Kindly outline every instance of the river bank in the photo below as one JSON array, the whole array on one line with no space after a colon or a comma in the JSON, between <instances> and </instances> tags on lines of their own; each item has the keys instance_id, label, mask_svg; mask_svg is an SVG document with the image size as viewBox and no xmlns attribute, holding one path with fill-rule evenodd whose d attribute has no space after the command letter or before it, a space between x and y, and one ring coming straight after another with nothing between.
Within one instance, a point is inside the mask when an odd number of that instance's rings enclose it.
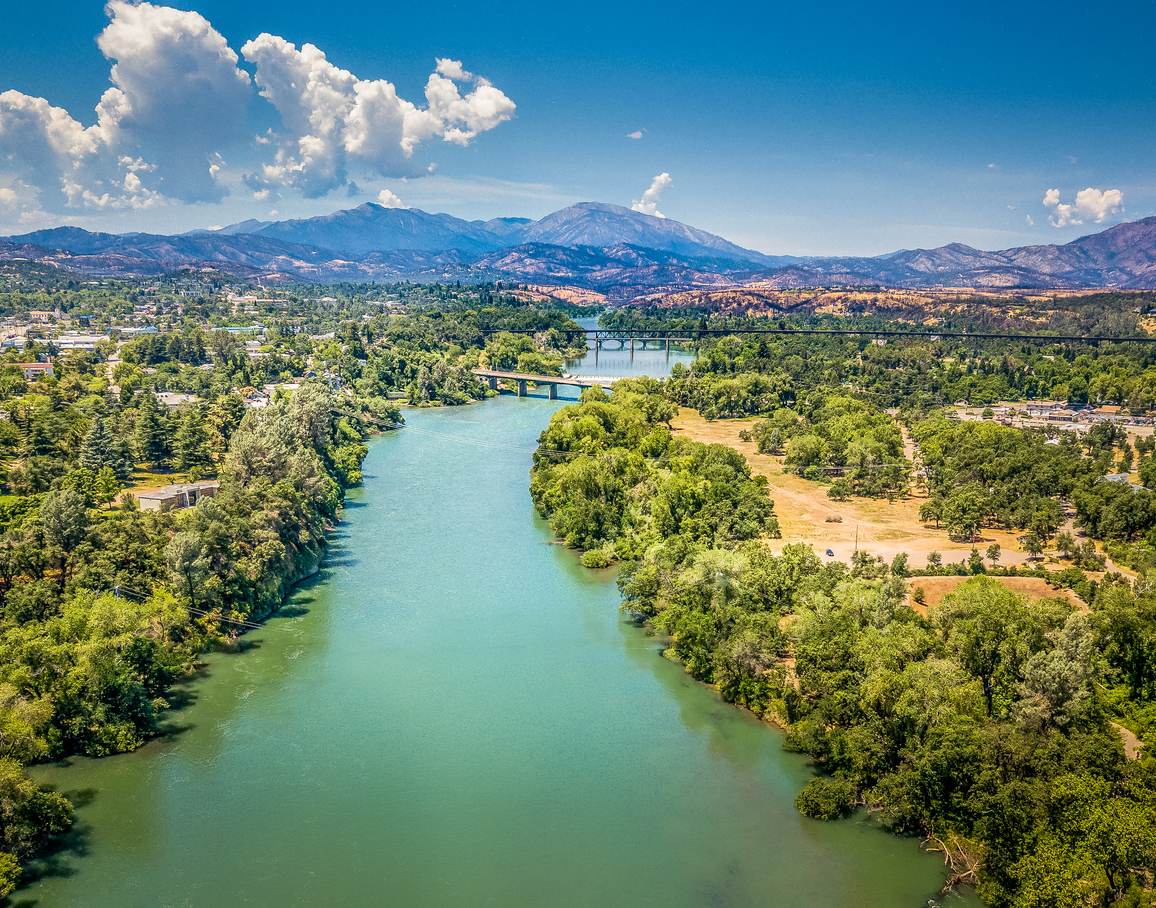
<instances>
[{"instance_id":1,"label":"river bank","mask_svg":"<svg viewBox=\"0 0 1156 908\"><path fill-rule=\"evenodd\" d=\"M923 906L945 878L940 860L865 823L822 824L799 816L792 799L813 772L804 757L783 752L779 733L725 703L661 655L659 644L619 613L613 573L588 570L553 540L525 493L530 453L550 414L569 401L549 401L544 394L521 399L505 396L467 407L411 410L408 429L371 439L363 487L352 491L318 575L300 584L283 609L242 639L238 654L211 654L204 675L180 689L189 704L171 713L163 737L128 755L40 768L41 777L78 796L78 846L18 895L44 908L63 906L400 904L411 905L780 904L785 891L799 908Z\"/></svg>"}]
</instances>

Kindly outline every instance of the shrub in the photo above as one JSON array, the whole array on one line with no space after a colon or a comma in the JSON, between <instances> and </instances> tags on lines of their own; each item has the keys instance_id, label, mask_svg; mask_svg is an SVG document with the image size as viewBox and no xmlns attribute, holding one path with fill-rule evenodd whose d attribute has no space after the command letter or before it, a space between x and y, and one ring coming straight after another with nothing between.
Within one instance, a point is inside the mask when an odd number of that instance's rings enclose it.
<instances>
[{"instance_id":1,"label":"shrub","mask_svg":"<svg viewBox=\"0 0 1156 908\"><path fill-rule=\"evenodd\" d=\"M828 820L836 819L850 812L854 805L854 789L850 782L844 779L828 777L820 777L811 780L795 799L795 807L804 815L815 819Z\"/></svg>"},{"instance_id":2,"label":"shrub","mask_svg":"<svg viewBox=\"0 0 1156 908\"><path fill-rule=\"evenodd\" d=\"M602 568L607 567L610 563L610 559L604 550L600 549L592 549L583 553L581 557L581 561L583 565L589 568Z\"/></svg>"},{"instance_id":3,"label":"shrub","mask_svg":"<svg viewBox=\"0 0 1156 908\"><path fill-rule=\"evenodd\" d=\"M926 594L924 588L920 586L913 588L912 597L915 602L921 605L926 605Z\"/></svg>"}]
</instances>

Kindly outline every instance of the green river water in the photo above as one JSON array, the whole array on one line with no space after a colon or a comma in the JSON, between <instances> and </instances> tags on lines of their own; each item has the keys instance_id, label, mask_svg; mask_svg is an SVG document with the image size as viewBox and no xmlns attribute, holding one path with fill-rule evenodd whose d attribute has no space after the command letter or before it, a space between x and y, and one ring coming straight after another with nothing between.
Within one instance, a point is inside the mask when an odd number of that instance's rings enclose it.
<instances>
[{"instance_id":1,"label":"green river water","mask_svg":"<svg viewBox=\"0 0 1156 908\"><path fill-rule=\"evenodd\" d=\"M659 644L620 616L613 572L584 570L535 514L527 491L531 448L557 406L542 394L522 400L511 396L461 408L406 412L409 427L371 442L363 488L354 492L322 569L263 629L245 635L241 652L211 654L206 671L180 690L190 702L170 714L168 735L129 755L40 768L36 778L56 784L78 803L75 848L60 855L51 871L14 894L14 904L122 908L174 906L793 906L801 908L914 908L928 904L945 877L941 860L862 821L822 823L798 816L792 800L813 772L805 758L782 751L780 733L724 702L660 655ZM581 366L588 374L663 373L677 354L604 352ZM942 903L978 905L966 892Z\"/></svg>"}]
</instances>

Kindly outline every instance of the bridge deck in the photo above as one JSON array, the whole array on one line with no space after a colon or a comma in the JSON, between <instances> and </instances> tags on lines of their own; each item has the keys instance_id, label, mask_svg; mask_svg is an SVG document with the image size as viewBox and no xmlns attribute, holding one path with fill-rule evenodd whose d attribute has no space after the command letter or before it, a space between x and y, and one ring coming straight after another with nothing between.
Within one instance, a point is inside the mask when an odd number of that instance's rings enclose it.
<instances>
[{"instance_id":1,"label":"bridge deck","mask_svg":"<svg viewBox=\"0 0 1156 908\"><path fill-rule=\"evenodd\" d=\"M480 369L474 369L474 374L482 378L493 378L503 380L526 381L541 385L549 384L582 387L590 387L596 384L604 386L610 385L618 379L610 377L565 375L561 376L553 376Z\"/></svg>"}]
</instances>

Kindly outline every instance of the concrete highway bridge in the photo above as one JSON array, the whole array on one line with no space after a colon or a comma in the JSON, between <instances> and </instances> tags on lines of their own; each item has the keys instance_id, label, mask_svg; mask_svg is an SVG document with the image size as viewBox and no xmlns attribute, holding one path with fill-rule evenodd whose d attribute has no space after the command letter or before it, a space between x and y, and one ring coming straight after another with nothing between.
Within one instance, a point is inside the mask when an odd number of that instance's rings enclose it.
<instances>
[{"instance_id":1,"label":"concrete highway bridge","mask_svg":"<svg viewBox=\"0 0 1156 908\"><path fill-rule=\"evenodd\" d=\"M518 397L527 396L527 383L533 383L537 386L549 386L549 399L557 399L557 385L564 385L587 388L596 384L608 388L617 378L609 377L564 375L560 376L552 376L481 369L474 369L474 374L487 381L491 389L497 390L500 379L516 382Z\"/></svg>"}]
</instances>

